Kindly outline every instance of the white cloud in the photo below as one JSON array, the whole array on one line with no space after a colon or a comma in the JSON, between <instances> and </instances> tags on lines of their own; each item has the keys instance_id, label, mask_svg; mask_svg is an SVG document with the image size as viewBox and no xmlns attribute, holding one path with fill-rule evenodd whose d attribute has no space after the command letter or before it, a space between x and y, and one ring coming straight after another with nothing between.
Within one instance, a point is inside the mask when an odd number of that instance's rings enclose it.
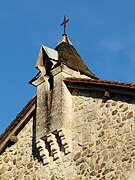
<instances>
[{"instance_id":1,"label":"white cloud","mask_svg":"<svg viewBox=\"0 0 135 180\"><path fill-rule=\"evenodd\" d=\"M115 56L119 54L119 52L122 52L124 56L125 55L129 60L131 60L135 61L135 35L131 35L133 36L123 38L119 39L121 38L111 39L104 39L100 41L99 41L98 45L99 49L103 50L104 51L105 51L113 56Z\"/></svg>"},{"instance_id":2,"label":"white cloud","mask_svg":"<svg viewBox=\"0 0 135 180\"><path fill-rule=\"evenodd\" d=\"M109 39L111 40L103 40L99 42L99 45L101 49L102 47L105 51L105 49L110 53L111 53L115 55L115 54L119 53L119 51L123 50L126 46L126 44L122 42L122 41L117 39L115 40Z\"/></svg>"}]
</instances>

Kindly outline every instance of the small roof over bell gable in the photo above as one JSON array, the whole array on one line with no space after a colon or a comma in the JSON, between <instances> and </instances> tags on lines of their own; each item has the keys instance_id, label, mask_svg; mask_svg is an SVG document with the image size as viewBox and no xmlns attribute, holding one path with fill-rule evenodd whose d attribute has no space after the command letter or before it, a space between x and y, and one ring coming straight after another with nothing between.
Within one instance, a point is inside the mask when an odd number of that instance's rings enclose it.
<instances>
[{"instance_id":1,"label":"small roof over bell gable","mask_svg":"<svg viewBox=\"0 0 135 180\"><path fill-rule=\"evenodd\" d=\"M32 83L33 81L33 80L37 79L42 75L52 76L51 71L62 64L75 71L80 72L81 75L85 75L93 79L98 79L89 69L84 62L74 47L69 39L66 34L63 34L62 37L59 42L55 49L50 48L46 46L42 45L39 52L35 67L38 69L39 69L40 73L39 73L29 82Z\"/></svg>"},{"instance_id":2,"label":"small roof over bell gable","mask_svg":"<svg viewBox=\"0 0 135 180\"><path fill-rule=\"evenodd\" d=\"M66 65L68 67L74 70L78 71L82 74L86 75L94 79L98 79L89 69L84 62L74 47L71 42L68 38L66 34L63 34L63 35L57 46L55 50L58 52L58 60L56 64L54 65L53 69L58 66L62 63Z\"/></svg>"},{"instance_id":3,"label":"small roof over bell gable","mask_svg":"<svg viewBox=\"0 0 135 180\"><path fill-rule=\"evenodd\" d=\"M48 58L49 59L53 61L56 61L57 63L58 59L58 52L55 50L46 46L42 45L39 52L35 67L40 70L42 74L46 74L46 66L48 62Z\"/></svg>"}]
</instances>

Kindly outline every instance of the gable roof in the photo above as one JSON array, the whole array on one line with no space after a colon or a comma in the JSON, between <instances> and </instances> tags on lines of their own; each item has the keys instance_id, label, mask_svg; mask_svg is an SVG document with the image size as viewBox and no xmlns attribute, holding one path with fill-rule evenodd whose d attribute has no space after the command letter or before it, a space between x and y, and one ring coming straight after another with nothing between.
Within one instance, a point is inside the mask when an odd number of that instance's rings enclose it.
<instances>
[{"instance_id":1,"label":"gable roof","mask_svg":"<svg viewBox=\"0 0 135 180\"><path fill-rule=\"evenodd\" d=\"M35 94L35 96L30 99L30 100L22 110L11 123L7 128L0 136L0 154L2 153L4 149L8 146L8 144L11 140L12 136L16 136L18 133L25 125L30 119L30 117L34 114L36 107L35 109L36 105L36 100L37 96Z\"/></svg>"},{"instance_id":2,"label":"gable roof","mask_svg":"<svg viewBox=\"0 0 135 180\"><path fill-rule=\"evenodd\" d=\"M125 88L135 89L135 85L134 83L120 82L111 81L96 79L97 80L93 79L80 78L72 77L68 77L63 80L66 82L75 82L73 83L77 82L80 83L78 82L83 83L95 84L106 85L113 86L117 87L115 86L119 87L117 86Z\"/></svg>"},{"instance_id":3,"label":"gable roof","mask_svg":"<svg viewBox=\"0 0 135 180\"><path fill-rule=\"evenodd\" d=\"M85 89L89 90L90 89L94 86L95 88L93 89L99 89L100 86L100 90L105 91L103 90L108 90L114 92L119 92L119 94L123 94L128 95L135 96L135 85L134 83L118 82L110 81L95 79L76 78L72 77L67 77L69 78L65 78L64 81L67 85L68 87L72 88Z\"/></svg>"}]
</instances>

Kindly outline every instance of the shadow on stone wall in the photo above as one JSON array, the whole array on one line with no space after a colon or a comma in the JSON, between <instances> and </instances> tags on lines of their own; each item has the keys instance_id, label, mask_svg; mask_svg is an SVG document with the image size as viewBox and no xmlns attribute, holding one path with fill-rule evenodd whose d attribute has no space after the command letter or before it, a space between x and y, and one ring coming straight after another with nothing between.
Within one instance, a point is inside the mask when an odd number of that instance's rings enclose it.
<instances>
[{"instance_id":1,"label":"shadow on stone wall","mask_svg":"<svg viewBox=\"0 0 135 180\"><path fill-rule=\"evenodd\" d=\"M110 98L106 99L105 98L104 93L105 93L104 91L90 90L91 91L87 90L79 90L77 94L76 95L95 98L100 98L104 101L103 102L108 100L111 99L115 101L119 101L124 102L131 104L135 104L135 96L127 95L125 94L121 94L109 92L110 96Z\"/></svg>"},{"instance_id":2,"label":"shadow on stone wall","mask_svg":"<svg viewBox=\"0 0 135 180\"><path fill-rule=\"evenodd\" d=\"M36 114L35 112L33 119L33 129L32 142L32 153L34 157L35 158L40 162L42 162L42 159L39 154L39 151L36 144Z\"/></svg>"}]
</instances>

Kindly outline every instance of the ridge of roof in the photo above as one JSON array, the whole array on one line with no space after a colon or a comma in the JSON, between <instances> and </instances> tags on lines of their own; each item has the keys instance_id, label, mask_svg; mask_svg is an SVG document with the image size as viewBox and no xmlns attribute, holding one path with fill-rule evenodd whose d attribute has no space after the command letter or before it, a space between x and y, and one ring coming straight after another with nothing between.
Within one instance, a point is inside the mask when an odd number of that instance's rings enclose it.
<instances>
[{"instance_id":1,"label":"ridge of roof","mask_svg":"<svg viewBox=\"0 0 135 180\"><path fill-rule=\"evenodd\" d=\"M59 58L58 56L58 61L53 68L53 69L58 66L62 63L64 63L68 67L74 70L78 71L82 74L86 75L94 79L99 79L95 76L96 75L92 73L86 65L76 50L72 45L66 42L60 42L62 43L58 44L56 48L54 49L58 51Z\"/></svg>"},{"instance_id":2,"label":"ridge of roof","mask_svg":"<svg viewBox=\"0 0 135 180\"><path fill-rule=\"evenodd\" d=\"M57 46L63 42L67 43L68 44L73 45L69 39L66 34L63 34Z\"/></svg>"}]
</instances>

